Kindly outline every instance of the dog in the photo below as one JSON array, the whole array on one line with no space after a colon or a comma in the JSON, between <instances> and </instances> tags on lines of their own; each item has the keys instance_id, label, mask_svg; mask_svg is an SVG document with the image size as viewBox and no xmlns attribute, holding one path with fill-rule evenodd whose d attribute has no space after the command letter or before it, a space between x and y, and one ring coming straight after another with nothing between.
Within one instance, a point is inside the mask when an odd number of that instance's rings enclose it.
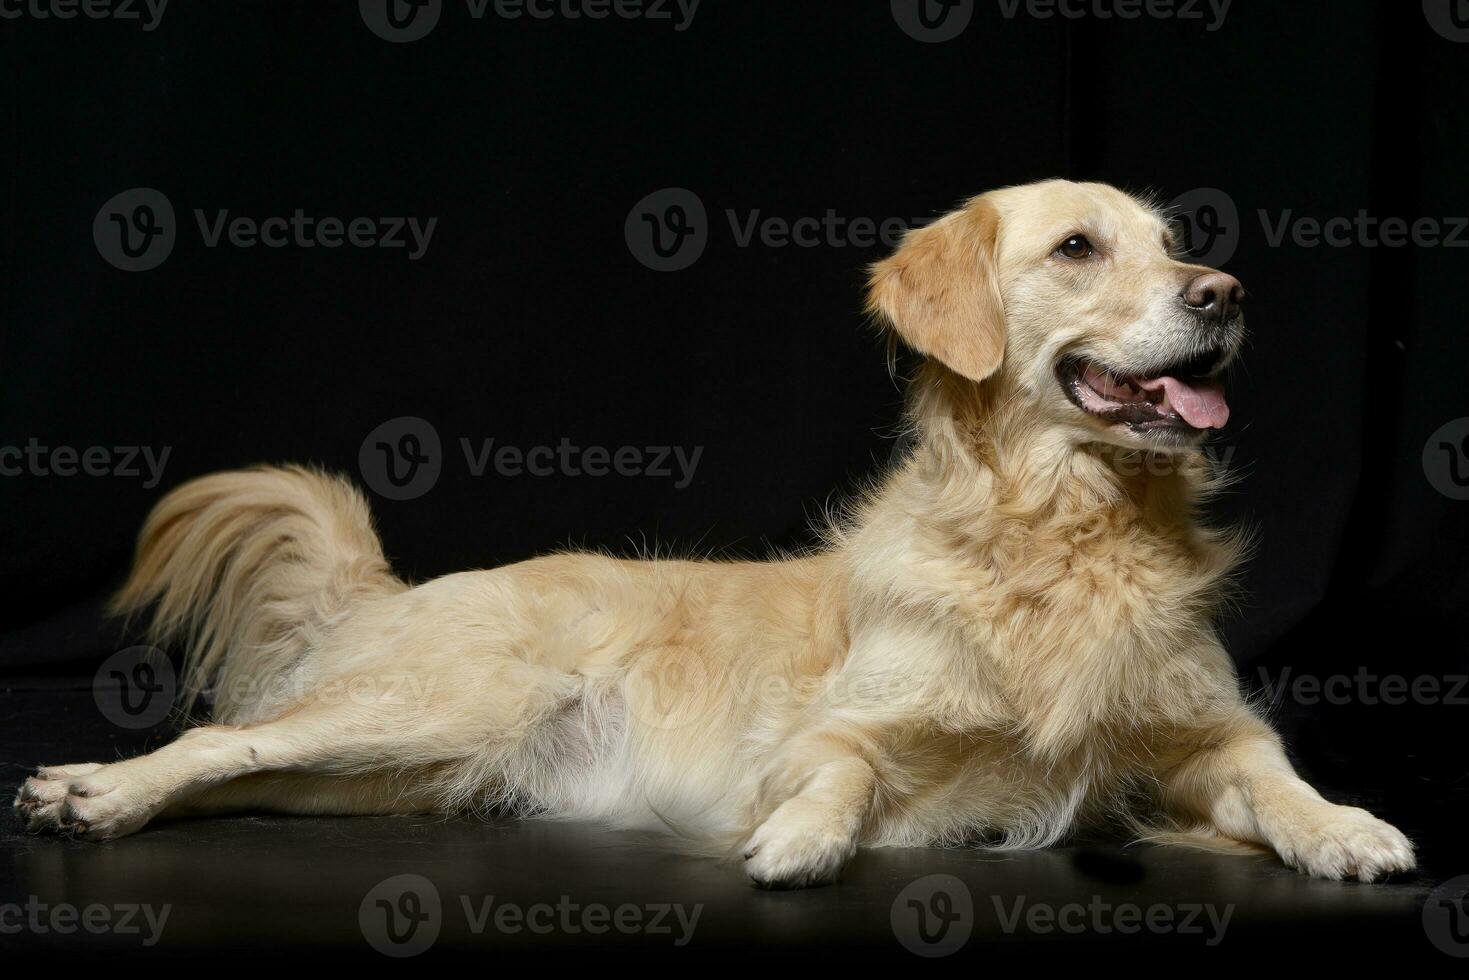
<instances>
[{"instance_id":1,"label":"dog","mask_svg":"<svg viewBox=\"0 0 1469 980\"><path fill-rule=\"evenodd\" d=\"M214 716L151 754L112 763L44 767L22 785L15 806L26 828L102 840L130 834L158 817L249 811L341 815L492 810L659 830L738 860L755 885L785 889L832 882L861 845L1045 847L1086 826L1119 826L1144 839L1273 852L1310 876L1370 880L1414 867L1414 849L1404 834L1363 810L1329 802L1296 775L1274 730L1247 703L1213 624L1246 540L1202 522L1197 508L1220 479L1201 444L1229 419L1222 378L1243 343L1243 288L1233 276L1182 261L1164 211L1110 186L1055 180L991 191L915 231L870 270L869 308L884 330L922 355L907 406L916 446L807 553L763 562L624 560L598 554L560 554L409 586L390 571L361 494L348 482L307 468L261 468L206 476L172 490L145 521L131 574L114 602L120 615L151 609L151 642L184 646L183 702L211 692Z\"/></svg>"}]
</instances>

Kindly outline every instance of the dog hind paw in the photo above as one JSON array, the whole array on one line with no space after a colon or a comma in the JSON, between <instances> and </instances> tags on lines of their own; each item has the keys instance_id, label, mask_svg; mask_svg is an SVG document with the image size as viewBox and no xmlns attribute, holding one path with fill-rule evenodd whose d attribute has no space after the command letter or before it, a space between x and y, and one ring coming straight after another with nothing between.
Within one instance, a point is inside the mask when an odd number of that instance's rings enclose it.
<instances>
[{"instance_id":1,"label":"dog hind paw","mask_svg":"<svg viewBox=\"0 0 1469 980\"><path fill-rule=\"evenodd\" d=\"M43 767L21 785L13 804L13 810L25 830L32 833L48 832L90 840L104 840L126 835L140 828L152 816L152 808L103 775L108 767L91 763L65 766Z\"/></svg>"}]
</instances>

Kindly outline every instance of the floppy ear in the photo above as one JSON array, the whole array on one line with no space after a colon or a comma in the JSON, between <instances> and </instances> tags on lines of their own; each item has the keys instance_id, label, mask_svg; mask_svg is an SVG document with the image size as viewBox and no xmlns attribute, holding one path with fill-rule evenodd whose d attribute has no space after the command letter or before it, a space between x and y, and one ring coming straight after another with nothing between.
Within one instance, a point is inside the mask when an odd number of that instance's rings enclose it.
<instances>
[{"instance_id":1,"label":"floppy ear","mask_svg":"<svg viewBox=\"0 0 1469 980\"><path fill-rule=\"evenodd\" d=\"M1005 319L995 262L999 215L993 203L980 196L964 207L923 228L908 231L896 253L871 267L867 309L885 320L908 345L978 383L999 369L1005 349Z\"/></svg>"}]
</instances>

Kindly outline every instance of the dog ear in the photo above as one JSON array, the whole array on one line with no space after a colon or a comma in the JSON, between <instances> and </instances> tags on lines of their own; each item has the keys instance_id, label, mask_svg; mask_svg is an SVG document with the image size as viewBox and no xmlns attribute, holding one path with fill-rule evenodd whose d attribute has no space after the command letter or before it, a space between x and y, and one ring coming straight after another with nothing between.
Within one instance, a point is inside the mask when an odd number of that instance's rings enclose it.
<instances>
[{"instance_id":1,"label":"dog ear","mask_svg":"<svg viewBox=\"0 0 1469 980\"><path fill-rule=\"evenodd\" d=\"M995 261L999 214L992 202L980 196L963 208L927 226L907 232L897 252L871 267L867 310L881 317L910 347L937 360L976 383L992 375L1002 363L1005 345L1005 318Z\"/></svg>"}]
</instances>

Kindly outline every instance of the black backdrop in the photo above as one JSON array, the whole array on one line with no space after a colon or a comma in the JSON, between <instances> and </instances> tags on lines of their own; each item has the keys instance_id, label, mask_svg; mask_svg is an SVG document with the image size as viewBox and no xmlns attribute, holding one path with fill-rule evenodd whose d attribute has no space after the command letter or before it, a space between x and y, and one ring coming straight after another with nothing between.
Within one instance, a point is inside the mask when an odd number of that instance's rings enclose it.
<instances>
[{"instance_id":1,"label":"black backdrop","mask_svg":"<svg viewBox=\"0 0 1469 980\"><path fill-rule=\"evenodd\" d=\"M1193 220L1218 232L1248 290L1252 341L1231 397L1236 419L1216 448L1245 479L1214 509L1258 527L1260 544L1227 632L1247 683L1366 673L1441 680L1441 695L1382 705L1370 680L1336 704L1286 696L1277 709L1307 767L1367 795L1421 836L1452 822L1438 804L1464 792L1462 676L1469 506L1454 479L1469 397L1463 378L1469 237L1452 218L1469 214L1465 169L1469 47L1452 17L1464 4L1234 1L1221 23L1206 2L1145 7L1137 19L1103 16L1128 5L1071 1L1078 16L1040 16L1050 4L960 2L950 14L964 29L943 43L913 37L902 4L703 1L689 20L671 1L641 17L591 17L502 15L446 0L431 31L403 44L379 37L356 2L172 3L157 22L49 16L7 0L2 20L4 278L0 447L47 447L1 458L0 667L14 675L86 671L122 641L98 613L147 510L167 488L200 473L262 461L312 461L364 478L359 450L376 427L408 416L426 420L441 440L436 483L410 500L371 494L389 555L412 578L515 560L567 544L754 555L809 542L808 518L889 458L901 396L861 315L862 267L884 252L865 223L925 220L980 189L1049 176L1101 179L1206 205ZM427 248L209 245L195 218L290 216L436 219ZM519 447L702 447L691 482L673 475L472 474L460 439ZM125 272L108 261L109 213L131 221L137 198L109 199L140 186L158 190L175 211L173 249L155 269ZM1435 219L1446 244L1390 247L1359 231L1333 245L1271 240L1280 220L1348 218ZM692 191L698 258L678 272L648 268L636 243L643 212L672 220L665 188ZM169 454L160 477L71 474L60 447L116 470L134 446ZM747 223L830 216L813 245L742 239Z\"/></svg>"}]
</instances>

